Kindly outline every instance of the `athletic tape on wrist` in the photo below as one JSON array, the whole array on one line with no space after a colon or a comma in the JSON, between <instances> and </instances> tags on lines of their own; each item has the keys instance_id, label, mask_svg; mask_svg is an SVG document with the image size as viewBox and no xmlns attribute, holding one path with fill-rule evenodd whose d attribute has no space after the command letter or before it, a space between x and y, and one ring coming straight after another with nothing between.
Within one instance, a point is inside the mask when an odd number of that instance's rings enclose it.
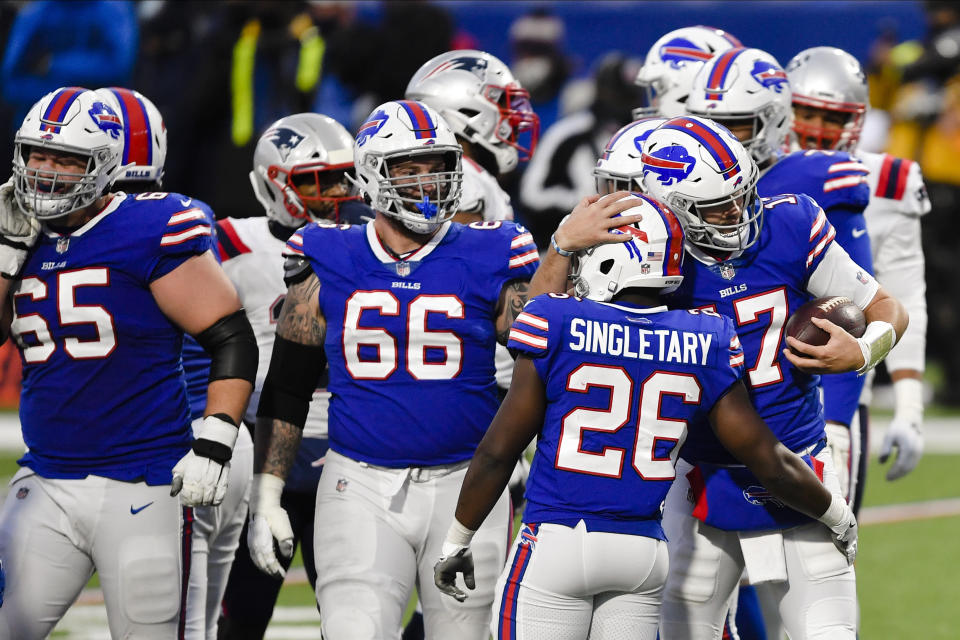
<instances>
[{"instance_id":1,"label":"athletic tape on wrist","mask_svg":"<svg viewBox=\"0 0 960 640\"><path fill-rule=\"evenodd\" d=\"M875 321L868 324L862 337L857 340L865 363L857 370L858 374L862 375L874 368L879 362L883 360L895 344L896 334L892 325L884 321Z\"/></svg>"}]
</instances>

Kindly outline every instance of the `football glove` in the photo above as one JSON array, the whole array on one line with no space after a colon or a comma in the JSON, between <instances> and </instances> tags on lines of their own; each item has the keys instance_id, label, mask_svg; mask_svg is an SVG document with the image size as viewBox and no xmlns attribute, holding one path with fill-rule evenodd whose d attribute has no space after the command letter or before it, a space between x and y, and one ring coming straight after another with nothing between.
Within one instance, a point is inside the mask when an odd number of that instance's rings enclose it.
<instances>
[{"instance_id":1,"label":"football glove","mask_svg":"<svg viewBox=\"0 0 960 640\"><path fill-rule=\"evenodd\" d=\"M171 496L180 495L181 504L188 507L218 505L222 502L226 492L233 447L238 435L238 429L228 415L222 413L205 417L196 432L192 448L172 469Z\"/></svg>"},{"instance_id":2,"label":"football glove","mask_svg":"<svg viewBox=\"0 0 960 640\"><path fill-rule=\"evenodd\" d=\"M249 510L250 514L247 536L247 542L253 563L262 571L279 579L285 578L285 570L278 560L274 546L274 538L278 541L279 552L286 558L292 558L294 543L294 535L287 513L281 506L280 502L284 481L275 475L264 473L254 474Z\"/></svg>"},{"instance_id":3,"label":"football glove","mask_svg":"<svg viewBox=\"0 0 960 640\"><path fill-rule=\"evenodd\" d=\"M457 573L463 573L465 585L471 590L475 589L474 563L471 551L468 546L452 545L444 544L441 556L434 567L434 574L435 584L440 591L462 602L467 598L467 594L455 585Z\"/></svg>"},{"instance_id":4,"label":"football glove","mask_svg":"<svg viewBox=\"0 0 960 640\"><path fill-rule=\"evenodd\" d=\"M818 519L831 530L833 541L838 550L845 555L849 566L853 564L857 554L858 525L852 510L843 498L835 494L829 507Z\"/></svg>"},{"instance_id":5,"label":"football glove","mask_svg":"<svg viewBox=\"0 0 960 640\"><path fill-rule=\"evenodd\" d=\"M14 180L12 176L7 182L0 186L0 272L4 277L13 278L18 274L26 259L27 253L36 240L40 229L40 224L38 220L23 211L14 197Z\"/></svg>"},{"instance_id":6,"label":"football glove","mask_svg":"<svg viewBox=\"0 0 960 640\"><path fill-rule=\"evenodd\" d=\"M896 459L887 472L886 477L889 482L904 476L914 469L922 456L924 446L922 432L923 408L922 383L915 379L902 379L893 383L896 401L894 416L887 431L879 452L879 461L884 464L891 455L893 448L897 449Z\"/></svg>"}]
</instances>

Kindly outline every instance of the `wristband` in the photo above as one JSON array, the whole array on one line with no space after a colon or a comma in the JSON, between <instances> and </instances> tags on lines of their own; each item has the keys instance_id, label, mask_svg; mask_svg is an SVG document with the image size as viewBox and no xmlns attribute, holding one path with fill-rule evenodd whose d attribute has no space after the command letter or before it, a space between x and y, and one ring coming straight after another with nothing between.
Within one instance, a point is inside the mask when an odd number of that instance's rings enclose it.
<instances>
[{"instance_id":1,"label":"wristband","mask_svg":"<svg viewBox=\"0 0 960 640\"><path fill-rule=\"evenodd\" d=\"M285 485L285 481L279 477L270 473L258 473L253 475L253 486L250 495L250 499L249 510L251 515L260 511L266 506L280 506L282 492Z\"/></svg>"},{"instance_id":2,"label":"wristband","mask_svg":"<svg viewBox=\"0 0 960 640\"><path fill-rule=\"evenodd\" d=\"M469 529L464 526L455 518L451 524L441 549L441 556L447 556L452 555L461 549L469 546L476 531Z\"/></svg>"},{"instance_id":3,"label":"wristband","mask_svg":"<svg viewBox=\"0 0 960 640\"><path fill-rule=\"evenodd\" d=\"M820 522L832 529L840 525L846 518L849 508L845 500L839 495L833 494L831 502L826 511L817 518Z\"/></svg>"},{"instance_id":4,"label":"wristband","mask_svg":"<svg viewBox=\"0 0 960 640\"><path fill-rule=\"evenodd\" d=\"M890 323L883 321L875 321L868 324L862 337L857 339L865 363L857 370L858 374L862 375L871 370L885 358L896 342L896 334L894 328Z\"/></svg>"},{"instance_id":5,"label":"wristband","mask_svg":"<svg viewBox=\"0 0 960 640\"><path fill-rule=\"evenodd\" d=\"M900 419L912 424L922 424L924 407L923 400L923 383L919 380L912 378L905 378L893 382L893 388L895 397L894 414L894 419Z\"/></svg>"},{"instance_id":6,"label":"wristband","mask_svg":"<svg viewBox=\"0 0 960 640\"><path fill-rule=\"evenodd\" d=\"M573 256L575 252L562 249L558 244L555 238L555 234L552 234L550 240L552 248L557 252L560 256L569 258Z\"/></svg>"}]
</instances>

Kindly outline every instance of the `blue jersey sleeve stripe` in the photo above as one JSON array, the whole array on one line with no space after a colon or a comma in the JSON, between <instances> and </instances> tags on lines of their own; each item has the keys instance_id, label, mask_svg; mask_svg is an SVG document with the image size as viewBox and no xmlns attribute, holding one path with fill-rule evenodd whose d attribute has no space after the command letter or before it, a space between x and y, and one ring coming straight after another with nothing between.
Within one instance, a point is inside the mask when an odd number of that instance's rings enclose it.
<instances>
[{"instance_id":1,"label":"blue jersey sleeve stripe","mask_svg":"<svg viewBox=\"0 0 960 640\"><path fill-rule=\"evenodd\" d=\"M510 248L513 250L528 246L535 246L531 233L523 233L512 240Z\"/></svg>"},{"instance_id":2,"label":"blue jersey sleeve stripe","mask_svg":"<svg viewBox=\"0 0 960 640\"><path fill-rule=\"evenodd\" d=\"M174 233L169 233L162 236L160 246L170 246L183 243L195 237L210 234L210 227L205 222L189 228L185 230Z\"/></svg>"},{"instance_id":3,"label":"blue jersey sleeve stripe","mask_svg":"<svg viewBox=\"0 0 960 640\"><path fill-rule=\"evenodd\" d=\"M530 326L541 331L548 332L549 330L549 323L547 319L525 312L521 312L514 321L519 322Z\"/></svg>"},{"instance_id":4,"label":"blue jersey sleeve stripe","mask_svg":"<svg viewBox=\"0 0 960 640\"><path fill-rule=\"evenodd\" d=\"M509 260L509 268L514 269L539 261L539 254L537 249L533 248L526 252L512 257Z\"/></svg>"},{"instance_id":5,"label":"blue jersey sleeve stripe","mask_svg":"<svg viewBox=\"0 0 960 640\"><path fill-rule=\"evenodd\" d=\"M836 233L834 227L828 224L828 230L826 234L814 248L809 252L807 257L806 266L810 267L814 260L824 252L829 245L834 240Z\"/></svg>"},{"instance_id":6,"label":"blue jersey sleeve stripe","mask_svg":"<svg viewBox=\"0 0 960 640\"><path fill-rule=\"evenodd\" d=\"M508 341L519 343L528 347L532 347L539 350L546 350L548 345L547 338L530 334L515 327L510 330Z\"/></svg>"}]
</instances>

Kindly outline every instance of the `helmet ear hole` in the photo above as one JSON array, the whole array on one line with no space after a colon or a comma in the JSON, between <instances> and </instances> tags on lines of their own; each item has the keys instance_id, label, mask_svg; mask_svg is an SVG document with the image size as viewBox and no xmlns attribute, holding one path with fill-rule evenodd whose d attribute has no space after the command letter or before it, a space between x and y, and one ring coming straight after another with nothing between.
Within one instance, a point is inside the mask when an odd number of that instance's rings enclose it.
<instances>
[{"instance_id":1,"label":"helmet ear hole","mask_svg":"<svg viewBox=\"0 0 960 640\"><path fill-rule=\"evenodd\" d=\"M599 271L605 275L608 275L612 269L615 263L615 262L612 258L602 261L599 267Z\"/></svg>"}]
</instances>

